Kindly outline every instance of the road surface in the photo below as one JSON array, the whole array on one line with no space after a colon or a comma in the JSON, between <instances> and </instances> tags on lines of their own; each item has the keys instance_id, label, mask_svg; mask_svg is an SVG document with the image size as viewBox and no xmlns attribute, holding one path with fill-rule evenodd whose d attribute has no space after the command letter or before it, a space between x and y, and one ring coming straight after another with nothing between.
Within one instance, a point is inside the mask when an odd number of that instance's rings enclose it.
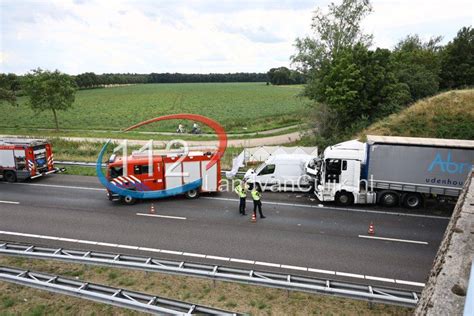
<instances>
[{"instance_id":1,"label":"road surface","mask_svg":"<svg viewBox=\"0 0 474 316\"><path fill-rule=\"evenodd\" d=\"M223 193L206 196L193 200L178 197L154 201L156 213L149 217L150 201L128 206L108 201L105 196L105 191L94 177L56 175L24 183L12 183L0 182L0 240L30 242L43 245L135 254L189 261L229 265L240 267L330 278L360 283L374 283L380 285L403 288L418 283L424 283L428 276L435 255L448 222L448 217L393 212L389 214L374 207L343 209L330 206L322 207L304 195L292 193L264 193L263 209L267 218L251 224L250 216L243 217L238 214L238 203L233 193ZM375 225L375 238L367 237L367 231L370 221ZM246 214L251 214L249 202Z\"/></svg>"}]
</instances>

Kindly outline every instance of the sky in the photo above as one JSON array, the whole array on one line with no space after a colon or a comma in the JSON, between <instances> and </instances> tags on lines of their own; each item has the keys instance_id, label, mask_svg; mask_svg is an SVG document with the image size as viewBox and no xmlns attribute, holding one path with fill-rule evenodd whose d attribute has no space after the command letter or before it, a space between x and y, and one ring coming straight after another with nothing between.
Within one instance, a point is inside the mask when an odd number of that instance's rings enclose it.
<instances>
[{"instance_id":1,"label":"sky","mask_svg":"<svg viewBox=\"0 0 474 316\"><path fill-rule=\"evenodd\" d=\"M72 75L85 72L106 73L144 73L159 72L205 73L250 72L267 72L271 67L291 66L290 58L295 52L294 44L296 37L311 36L311 18L316 8L325 9L330 2L325 0L152 0L27 0L0 0L0 72L23 74L36 68L61 71ZM373 11L363 22L364 31L374 35L374 47L392 48L399 40L410 34L418 34L424 39L440 35L444 38L443 43L450 41L461 27L474 25L474 1L458 0L447 1L443 0L372 0ZM338 4L342 0L333 0Z\"/></svg>"}]
</instances>

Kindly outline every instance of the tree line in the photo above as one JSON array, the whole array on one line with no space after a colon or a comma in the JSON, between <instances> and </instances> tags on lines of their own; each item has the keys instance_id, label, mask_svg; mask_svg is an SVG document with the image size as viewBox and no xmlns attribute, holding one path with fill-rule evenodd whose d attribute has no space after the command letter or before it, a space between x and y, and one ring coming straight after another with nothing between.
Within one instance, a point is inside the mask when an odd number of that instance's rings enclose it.
<instances>
[{"instance_id":1,"label":"tree line","mask_svg":"<svg viewBox=\"0 0 474 316\"><path fill-rule=\"evenodd\" d=\"M268 78L266 73L221 73L199 74L169 73L153 73L147 74L123 73L114 73L96 74L92 72L88 72L77 75L71 77L79 89L85 89L102 87L112 85L134 84L157 83L219 83L242 82L267 82ZM0 96L2 100L11 100L16 96L22 95L22 84L27 76L18 76L14 74L2 74L0 76Z\"/></svg>"},{"instance_id":2,"label":"tree line","mask_svg":"<svg viewBox=\"0 0 474 316\"><path fill-rule=\"evenodd\" d=\"M349 138L372 123L390 114L398 111L418 100L432 95L442 90L470 87L474 86L474 30L471 26L461 28L454 39L444 46L440 44L442 37L434 37L425 41L417 35L409 35L400 41L392 50L380 48L372 48L373 35L364 33L360 26L362 20L373 11L369 0L343 0L340 5L330 4L327 14L320 10L315 11L312 22L314 36L296 39L296 54L291 57L292 62L307 79L303 94L314 101L315 142L321 147Z\"/></svg>"}]
</instances>

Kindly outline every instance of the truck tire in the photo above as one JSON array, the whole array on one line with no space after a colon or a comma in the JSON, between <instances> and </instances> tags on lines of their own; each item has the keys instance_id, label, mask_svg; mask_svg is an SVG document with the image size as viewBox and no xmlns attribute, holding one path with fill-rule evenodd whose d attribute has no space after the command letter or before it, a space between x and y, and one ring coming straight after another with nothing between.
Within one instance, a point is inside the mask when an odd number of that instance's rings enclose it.
<instances>
[{"instance_id":1,"label":"truck tire","mask_svg":"<svg viewBox=\"0 0 474 316\"><path fill-rule=\"evenodd\" d=\"M132 205L136 204L137 201L138 200L128 195L127 196L123 196L121 199L122 202L127 205Z\"/></svg>"},{"instance_id":2,"label":"truck tire","mask_svg":"<svg viewBox=\"0 0 474 316\"><path fill-rule=\"evenodd\" d=\"M388 191L381 193L379 200L379 204L386 207L393 207L399 205L399 195L397 192L393 191Z\"/></svg>"},{"instance_id":3,"label":"truck tire","mask_svg":"<svg viewBox=\"0 0 474 316\"><path fill-rule=\"evenodd\" d=\"M8 170L4 172L4 179L8 182L13 183L17 181L17 177L15 172L10 170Z\"/></svg>"},{"instance_id":4,"label":"truck tire","mask_svg":"<svg viewBox=\"0 0 474 316\"><path fill-rule=\"evenodd\" d=\"M354 200L352 193L344 191L337 193L335 199L337 205L344 206L349 206L353 204Z\"/></svg>"},{"instance_id":5,"label":"truck tire","mask_svg":"<svg viewBox=\"0 0 474 316\"><path fill-rule=\"evenodd\" d=\"M192 189L194 190L190 190L185 193L185 197L189 199L194 199L199 198L199 191L196 189Z\"/></svg>"},{"instance_id":6,"label":"truck tire","mask_svg":"<svg viewBox=\"0 0 474 316\"><path fill-rule=\"evenodd\" d=\"M415 209L420 208L423 204L423 198L421 194L417 193L408 193L404 196L403 201L403 206L406 208L411 209Z\"/></svg>"}]
</instances>

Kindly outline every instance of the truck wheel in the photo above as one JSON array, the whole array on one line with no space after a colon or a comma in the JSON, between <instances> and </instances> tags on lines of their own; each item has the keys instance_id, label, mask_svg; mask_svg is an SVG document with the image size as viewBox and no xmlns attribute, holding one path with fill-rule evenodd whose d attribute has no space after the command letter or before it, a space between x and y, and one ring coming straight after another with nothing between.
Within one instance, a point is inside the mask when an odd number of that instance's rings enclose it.
<instances>
[{"instance_id":1,"label":"truck wheel","mask_svg":"<svg viewBox=\"0 0 474 316\"><path fill-rule=\"evenodd\" d=\"M383 192L379 200L379 203L384 206L387 207L393 207L398 205L399 203L399 197L397 193L392 191Z\"/></svg>"},{"instance_id":2,"label":"truck wheel","mask_svg":"<svg viewBox=\"0 0 474 316\"><path fill-rule=\"evenodd\" d=\"M4 179L8 182L12 183L17 181L17 177L15 172L13 171L6 171L4 174Z\"/></svg>"},{"instance_id":3,"label":"truck wheel","mask_svg":"<svg viewBox=\"0 0 474 316\"><path fill-rule=\"evenodd\" d=\"M409 209L416 209L422 206L423 202L423 197L418 193L410 193L406 194L403 200L403 206Z\"/></svg>"},{"instance_id":4,"label":"truck wheel","mask_svg":"<svg viewBox=\"0 0 474 316\"><path fill-rule=\"evenodd\" d=\"M345 206L349 206L353 204L354 198L352 194L344 191L345 192L340 192L336 194L336 202L338 205Z\"/></svg>"},{"instance_id":5,"label":"truck wheel","mask_svg":"<svg viewBox=\"0 0 474 316\"><path fill-rule=\"evenodd\" d=\"M134 198L128 195L124 197L121 198L123 199L121 199L124 204L129 205L134 205L137 201L138 200Z\"/></svg>"},{"instance_id":6,"label":"truck wheel","mask_svg":"<svg viewBox=\"0 0 474 316\"><path fill-rule=\"evenodd\" d=\"M199 191L195 189L191 190L190 190L185 193L186 198L191 199L195 199L199 197Z\"/></svg>"}]
</instances>

